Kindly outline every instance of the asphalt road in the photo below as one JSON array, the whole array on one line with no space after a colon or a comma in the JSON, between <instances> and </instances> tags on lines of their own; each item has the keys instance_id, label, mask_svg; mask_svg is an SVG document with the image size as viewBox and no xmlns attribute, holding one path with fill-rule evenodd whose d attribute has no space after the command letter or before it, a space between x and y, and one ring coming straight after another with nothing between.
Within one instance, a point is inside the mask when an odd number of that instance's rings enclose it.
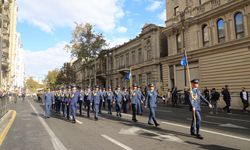
<instances>
[{"instance_id":1,"label":"asphalt road","mask_svg":"<svg viewBox=\"0 0 250 150\"><path fill-rule=\"evenodd\" d=\"M135 123L131 121L131 114L123 114L122 118L108 115L104 110L99 121L94 121L92 113L90 119L86 117L85 110L83 116L77 116L77 123L75 124L62 118L60 115L53 114L50 119L44 119L43 114L43 105L32 100L26 100L23 102L20 101L16 104L12 104L11 108L17 111L17 116L4 142L0 148L2 150L56 150L117 150L121 149L134 150L178 150L200 149L223 150L234 150L239 149L244 150L248 150L250 146L250 114L235 113L231 115L220 113L216 115L210 115L206 108L202 114L202 129L201 133L205 139L201 140L195 138L189 135L189 129L191 116L191 112L185 107L180 108L164 107L165 106L158 107L157 114L158 121L161 125L157 127L147 125L147 111L145 111L143 116L138 117L139 122Z\"/></svg>"}]
</instances>

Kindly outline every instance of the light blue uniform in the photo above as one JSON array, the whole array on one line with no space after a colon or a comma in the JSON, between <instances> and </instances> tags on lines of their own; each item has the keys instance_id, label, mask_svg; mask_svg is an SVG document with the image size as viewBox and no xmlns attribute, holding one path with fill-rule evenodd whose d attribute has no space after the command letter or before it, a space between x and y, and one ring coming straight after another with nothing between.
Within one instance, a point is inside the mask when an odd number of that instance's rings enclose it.
<instances>
[{"instance_id":1,"label":"light blue uniform","mask_svg":"<svg viewBox=\"0 0 250 150\"><path fill-rule=\"evenodd\" d=\"M192 97L191 96L190 94L189 101L190 109L195 108L196 124L196 133L198 136L199 132L199 131L201 123L201 109L200 104L201 106L201 101L204 101L208 106L209 104L209 103L202 95L200 91L201 90L199 90L195 88L192 89L193 95L193 97L196 98L194 101ZM190 130L191 133L195 133L194 118L194 114L193 117Z\"/></svg>"},{"instance_id":2,"label":"light blue uniform","mask_svg":"<svg viewBox=\"0 0 250 150\"><path fill-rule=\"evenodd\" d=\"M158 95L156 91L154 90L153 91L149 91L147 92L146 103L147 107L148 105L149 110L150 110L148 123L152 124L152 120L155 124L156 125L158 124L156 120L155 113L157 105L157 97Z\"/></svg>"},{"instance_id":3,"label":"light blue uniform","mask_svg":"<svg viewBox=\"0 0 250 150\"><path fill-rule=\"evenodd\" d=\"M132 98L131 103L132 101L132 119L133 121L137 121L136 116L136 109L138 102L138 101L140 98L139 97L140 95L138 90L134 90L133 92L132 90Z\"/></svg>"},{"instance_id":4,"label":"light blue uniform","mask_svg":"<svg viewBox=\"0 0 250 150\"><path fill-rule=\"evenodd\" d=\"M100 102L101 98L101 94L98 90L98 92L94 91L93 94L93 99L95 110L95 119L97 120L98 119L99 107Z\"/></svg>"},{"instance_id":5,"label":"light blue uniform","mask_svg":"<svg viewBox=\"0 0 250 150\"><path fill-rule=\"evenodd\" d=\"M118 91L116 91L115 94L116 110L117 114L118 117L118 113L119 114L121 118L121 109L123 97L122 91L120 90Z\"/></svg>"},{"instance_id":6,"label":"light blue uniform","mask_svg":"<svg viewBox=\"0 0 250 150\"><path fill-rule=\"evenodd\" d=\"M76 117L77 103L80 98L80 93L81 92L77 91L70 96L72 97L70 103L71 110L71 114L73 118L73 120L74 122Z\"/></svg>"},{"instance_id":7,"label":"light blue uniform","mask_svg":"<svg viewBox=\"0 0 250 150\"><path fill-rule=\"evenodd\" d=\"M48 92L44 94L46 95L44 97L45 109L45 117L50 117L51 113L51 106L54 98L54 94L52 92Z\"/></svg>"},{"instance_id":8,"label":"light blue uniform","mask_svg":"<svg viewBox=\"0 0 250 150\"><path fill-rule=\"evenodd\" d=\"M114 95L112 91L107 91L106 93L107 97L108 109L108 113L111 114L112 114L112 106L111 108L112 104L112 101L114 97Z\"/></svg>"}]
</instances>

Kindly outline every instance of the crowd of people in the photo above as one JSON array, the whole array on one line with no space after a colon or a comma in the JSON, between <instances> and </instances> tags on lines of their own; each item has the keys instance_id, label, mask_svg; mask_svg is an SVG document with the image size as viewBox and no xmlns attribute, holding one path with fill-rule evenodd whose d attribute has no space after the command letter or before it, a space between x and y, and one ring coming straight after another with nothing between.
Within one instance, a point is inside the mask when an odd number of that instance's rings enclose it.
<instances>
[{"instance_id":1,"label":"crowd of people","mask_svg":"<svg viewBox=\"0 0 250 150\"><path fill-rule=\"evenodd\" d=\"M83 107L85 108L87 117L90 117L90 111L94 112L94 119L98 120L99 116L102 112L102 109L107 109L109 115L112 115L112 110L114 107L117 117L122 117L122 113L127 113L132 109L132 121L137 122L136 115L142 115L143 111L143 107L149 108L149 117L148 124L151 125L160 126L156 120L155 113L157 105L157 99L163 97L160 97L155 89L155 85L153 84L148 85L148 91L144 92L139 88L137 84L133 84L133 88L129 89L125 88L123 90L119 85L114 91L110 86L107 90L104 88L100 88L98 85L93 88L89 87L86 89L82 89L77 86L69 86L54 90L49 89L44 93L45 115L46 118L50 118L52 110L69 120L72 118L72 122L76 124L76 113L78 109L81 116L82 114Z\"/></svg>"}]
</instances>

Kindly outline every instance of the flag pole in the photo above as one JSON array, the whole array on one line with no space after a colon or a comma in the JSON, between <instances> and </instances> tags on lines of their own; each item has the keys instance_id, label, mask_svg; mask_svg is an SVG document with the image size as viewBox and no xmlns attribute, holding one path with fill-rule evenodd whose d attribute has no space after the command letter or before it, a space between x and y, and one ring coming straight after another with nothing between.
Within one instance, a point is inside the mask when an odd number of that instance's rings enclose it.
<instances>
[{"instance_id":1,"label":"flag pole","mask_svg":"<svg viewBox=\"0 0 250 150\"><path fill-rule=\"evenodd\" d=\"M190 91L190 95L192 99L193 102L194 99L192 89L191 82L190 84L191 80L190 71L188 60L186 49L187 48L183 48L186 61L186 66L187 70L188 80ZM193 116L194 120L194 125L196 128L196 115L195 110L194 112L192 107Z\"/></svg>"}]
</instances>

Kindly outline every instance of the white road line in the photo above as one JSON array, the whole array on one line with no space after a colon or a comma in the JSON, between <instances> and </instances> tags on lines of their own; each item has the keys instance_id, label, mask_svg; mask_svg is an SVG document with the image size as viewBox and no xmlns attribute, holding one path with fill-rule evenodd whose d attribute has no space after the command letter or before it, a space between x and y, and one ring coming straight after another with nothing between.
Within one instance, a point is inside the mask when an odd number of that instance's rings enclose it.
<instances>
[{"instance_id":1,"label":"white road line","mask_svg":"<svg viewBox=\"0 0 250 150\"><path fill-rule=\"evenodd\" d=\"M160 112L172 113L172 111L170 110L156 110L157 113L157 111Z\"/></svg>"},{"instance_id":2,"label":"white road line","mask_svg":"<svg viewBox=\"0 0 250 150\"><path fill-rule=\"evenodd\" d=\"M76 121L78 124L82 124L84 123L76 119Z\"/></svg>"},{"instance_id":3,"label":"white road line","mask_svg":"<svg viewBox=\"0 0 250 150\"><path fill-rule=\"evenodd\" d=\"M54 133L43 119L43 117L42 119L39 115L38 118L46 130L49 135L51 139L51 141L55 150L67 150L65 146L63 144L56 136ZM33 110L36 114L39 114L35 107L34 107L30 101L28 101Z\"/></svg>"},{"instance_id":4,"label":"white road line","mask_svg":"<svg viewBox=\"0 0 250 150\"><path fill-rule=\"evenodd\" d=\"M223 136L237 139L246 141L250 142L250 139L249 138L245 138L241 137L228 134L221 133L219 132L213 131L202 129L201 130L201 131L209 133ZM161 122L164 124L175 126L185 128L190 129L190 127L185 125L178 124L167 122Z\"/></svg>"},{"instance_id":5,"label":"white road line","mask_svg":"<svg viewBox=\"0 0 250 150\"><path fill-rule=\"evenodd\" d=\"M202 120L202 123L206 123L216 125L222 125L220 123L212 122ZM187 118L188 122L189 121L193 120L191 118Z\"/></svg>"},{"instance_id":6,"label":"white road line","mask_svg":"<svg viewBox=\"0 0 250 150\"><path fill-rule=\"evenodd\" d=\"M121 147L126 150L133 150L133 149L123 144L118 141L117 141L114 139L106 135L101 135L102 137L117 145Z\"/></svg>"},{"instance_id":7,"label":"white road line","mask_svg":"<svg viewBox=\"0 0 250 150\"><path fill-rule=\"evenodd\" d=\"M207 115L207 117L212 118L223 119L227 120L236 121L246 122L250 123L250 121L248 120L236 119L230 118L220 117Z\"/></svg>"}]
</instances>

